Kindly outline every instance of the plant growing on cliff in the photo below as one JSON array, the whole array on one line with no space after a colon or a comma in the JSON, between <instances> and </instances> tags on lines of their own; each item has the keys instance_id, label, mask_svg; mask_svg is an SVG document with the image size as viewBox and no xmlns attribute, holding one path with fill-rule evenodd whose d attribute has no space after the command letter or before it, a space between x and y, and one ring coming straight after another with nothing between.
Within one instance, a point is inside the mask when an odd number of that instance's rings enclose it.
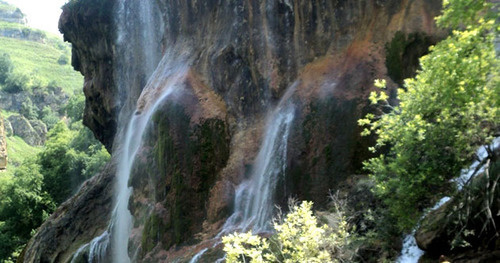
<instances>
[{"instance_id":1,"label":"plant growing on cliff","mask_svg":"<svg viewBox=\"0 0 500 263\"><path fill-rule=\"evenodd\" d=\"M226 258L227 262L245 262L249 261L254 262L338 262L335 258L337 254L347 243L347 238L349 235L347 231L347 224L344 218L339 221L335 229L332 229L327 226L318 226L318 221L312 212L312 202L305 202L298 205L292 205L290 213L280 222L274 221L274 227L277 233L269 239L254 235L250 232L246 233L236 233L223 237L224 251L227 253Z\"/></svg>"},{"instance_id":2,"label":"plant growing on cliff","mask_svg":"<svg viewBox=\"0 0 500 263\"><path fill-rule=\"evenodd\" d=\"M440 195L453 188L450 179L459 175L461 169L470 162L477 147L490 142L499 128L500 73L500 64L495 49L495 37L500 29L493 20L499 16L493 10L492 4L485 1L462 0L444 1L444 14L436 19L440 26L462 28L452 32L451 36L430 48L431 52L420 59L421 69L415 78L405 80L405 89L398 89L399 106L389 106L385 92L371 94L370 99L372 103L387 106L393 110L379 116L368 114L364 119L358 120L360 125L367 126L362 135L377 134L376 146L370 149L374 152L386 146L390 147L389 151L367 161L363 164L377 184L375 191L385 202L389 210L389 216L395 218L399 230L406 230L413 227L423 209L429 206ZM386 85L385 81L377 80L375 85L381 89Z\"/></svg>"}]
</instances>

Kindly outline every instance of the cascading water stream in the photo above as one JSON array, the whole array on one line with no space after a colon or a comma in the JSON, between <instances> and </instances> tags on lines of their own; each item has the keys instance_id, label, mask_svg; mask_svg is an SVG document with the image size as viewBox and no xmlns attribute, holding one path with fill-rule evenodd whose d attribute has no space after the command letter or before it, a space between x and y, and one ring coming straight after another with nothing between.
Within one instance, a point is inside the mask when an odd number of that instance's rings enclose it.
<instances>
[{"instance_id":1,"label":"cascading water stream","mask_svg":"<svg viewBox=\"0 0 500 263\"><path fill-rule=\"evenodd\" d=\"M250 178L239 185L236 190L235 201L235 211L226 222L221 233L225 233L236 230L246 231L251 227L254 232L263 232L272 230L270 223L273 213L275 188L280 176L284 176L287 164L287 153L288 139L294 118L295 108L290 98L294 91L296 84L294 84L287 91L276 108L268 118L264 136L259 152L255 160Z\"/></svg>"},{"instance_id":2,"label":"cascading water stream","mask_svg":"<svg viewBox=\"0 0 500 263\"><path fill-rule=\"evenodd\" d=\"M457 179L453 180L457 185L457 189L460 191L473 176L477 174L483 173L487 166L483 162L488 156L487 147L491 149L496 149L500 147L500 137L496 137L493 141L489 146L481 146L476 152L477 160L472 163L468 168L462 170L460 175ZM401 251L401 256L397 260L398 263L417 263L421 257L425 252L418 248L415 238L414 239L415 229L412 233L406 236L403 242L403 247ZM450 197L444 197L438 201L422 218L432 211L437 209L450 200Z\"/></svg>"}]
</instances>

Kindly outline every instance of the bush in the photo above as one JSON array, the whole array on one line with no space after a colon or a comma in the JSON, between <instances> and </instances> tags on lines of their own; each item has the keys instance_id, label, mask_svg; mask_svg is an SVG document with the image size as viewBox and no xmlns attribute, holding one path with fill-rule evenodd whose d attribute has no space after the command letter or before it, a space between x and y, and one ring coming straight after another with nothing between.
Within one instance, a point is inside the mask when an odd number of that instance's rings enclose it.
<instances>
[{"instance_id":1,"label":"bush","mask_svg":"<svg viewBox=\"0 0 500 263\"><path fill-rule=\"evenodd\" d=\"M67 55L63 54L64 55L61 55L57 61L57 63L61 65L65 65L69 63L69 57Z\"/></svg>"},{"instance_id":2,"label":"bush","mask_svg":"<svg viewBox=\"0 0 500 263\"><path fill-rule=\"evenodd\" d=\"M42 110L40 116L41 120L47 125L48 130L52 129L59 121L60 120L58 115L52 111L52 110L49 106L45 106Z\"/></svg>"},{"instance_id":3,"label":"bush","mask_svg":"<svg viewBox=\"0 0 500 263\"><path fill-rule=\"evenodd\" d=\"M406 90L402 89L398 91L399 106L388 105L387 96L384 92L371 94L370 101L383 107L380 116L369 115L358 123L367 127L363 134L375 133L378 137L376 146L370 150L376 151L390 145L390 152L371 159L364 164L376 183L375 192L386 204L390 213L387 223L396 224L400 231L409 231L421 216L422 211L444 195L448 195L453 188L450 180L460 174L460 170L470 163L478 146L489 143L498 131L500 91L500 65L495 49L495 36L498 32L493 19L487 21L489 5L485 1L457 0L445 2L444 15L436 20L443 25L455 25L455 17L460 17L465 26L463 31L455 30L451 36L431 48L431 53L421 58L421 70L415 78L405 80ZM385 81L378 80L375 85L382 89L385 85ZM384 108L393 109L388 113L383 113ZM474 7L469 9L462 9L461 5Z\"/></svg>"},{"instance_id":4,"label":"bush","mask_svg":"<svg viewBox=\"0 0 500 263\"><path fill-rule=\"evenodd\" d=\"M11 73L7 78L4 85L3 90L10 93L17 93L28 90L29 86L30 79L29 76L23 73Z\"/></svg>"},{"instance_id":5,"label":"bush","mask_svg":"<svg viewBox=\"0 0 500 263\"><path fill-rule=\"evenodd\" d=\"M0 56L0 84L5 84L5 83L7 79L13 71L14 67L9 55L5 53L1 55Z\"/></svg>"},{"instance_id":6,"label":"bush","mask_svg":"<svg viewBox=\"0 0 500 263\"><path fill-rule=\"evenodd\" d=\"M37 107L35 106L34 105L29 97L22 103L20 111L21 116L22 115L26 118L30 120L35 119L38 117L37 111L38 111Z\"/></svg>"},{"instance_id":7,"label":"bush","mask_svg":"<svg viewBox=\"0 0 500 263\"><path fill-rule=\"evenodd\" d=\"M253 262L338 262L339 253L347 244L347 237L349 236L345 219L340 220L334 230L325 225L318 227L318 221L312 212L312 202L304 201L300 206L292 205L290 213L280 222L275 220L274 225L276 232L275 236L267 239L254 235L250 232L233 234L223 237L224 250L227 254L226 259L228 263L235 262L246 262L250 260Z\"/></svg>"}]
</instances>

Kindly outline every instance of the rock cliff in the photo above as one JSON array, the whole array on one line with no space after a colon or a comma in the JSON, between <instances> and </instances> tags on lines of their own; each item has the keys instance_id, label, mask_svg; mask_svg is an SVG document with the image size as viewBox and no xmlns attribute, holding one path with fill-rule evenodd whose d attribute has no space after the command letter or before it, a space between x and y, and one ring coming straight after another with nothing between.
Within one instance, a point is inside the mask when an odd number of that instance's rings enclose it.
<instances>
[{"instance_id":1,"label":"rock cliff","mask_svg":"<svg viewBox=\"0 0 500 263\"><path fill-rule=\"evenodd\" d=\"M361 163L369 154L366 150L370 139L361 138L357 120L371 110L367 99L375 78L393 77L390 92L394 95L396 83L411 75L417 67L417 60L439 36L432 19L440 12L440 2L429 0L380 0L344 1L338 0L214 1L190 1L158 0L157 42L163 61L186 55L188 71L182 82L183 92L173 100L163 103L154 114L134 163L129 183L134 188L128 205L134 219L128 253L138 262L157 262L178 259L187 260L200 249L194 245L214 235L231 213L236 186L248 176L261 143L265 118L292 85L296 113L288 144L285 177L281 178L276 189L276 203L281 204L290 196L311 200L320 206L324 204L329 190L337 187L347 178L359 170ZM135 66L123 65L116 39L120 33L113 15L128 1L108 0L80 0L71 2L64 7L59 28L73 45L73 66L85 76L84 92L87 97L84 122L113 153L112 163L116 164L123 137L119 128L135 110L138 115L169 81L161 79L161 73L169 70L165 63L160 63L147 85L145 71L133 70L125 95L118 85L117 68ZM111 209L111 195L114 172L111 165L83 186L78 194L60 207L40 229L27 246L23 254L25 262L67 262L81 246L104 232ZM134 62L146 59L139 56Z\"/></svg>"},{"instance_id":2,"label":"rock cliff","mask_svg":"<svg viewBox=\"0 0 500 263\"><path fill-rule=\"evenodd\" d=\"M0 170L3 170L7 169L8 160L7 147L6 139L7 135L6 131L4 124L4 120L3 116L0 115Z\"/></svg>"}]
</instances>

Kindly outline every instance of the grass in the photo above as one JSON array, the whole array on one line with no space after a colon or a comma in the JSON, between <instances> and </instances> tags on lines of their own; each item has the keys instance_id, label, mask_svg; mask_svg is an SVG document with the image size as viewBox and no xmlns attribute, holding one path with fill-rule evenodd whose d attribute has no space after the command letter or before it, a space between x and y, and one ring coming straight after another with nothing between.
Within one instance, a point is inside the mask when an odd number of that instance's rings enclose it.
<instances>
[{"instance_id":1,"label":"grass","mask_svg":"<svg viewBox=\"0 0 500 263\"><path fill-rule=\"evenodd\" d=\"M43 87L51 82L55 82L57 86L59 86L68 94L73 94L73 91L81 89L83 82L83 78L80 73L74 71L70 64L62 65L57 63L58 59L63 55L69 57L69 50L65 48L61 48L50 44L10 38L0 37L0 53L8 53L14 65L14 71L21 72L33 76Z\"/></svg>"},{"instance_id":2,"label":"grass","mask_svg":"<svg viewBox=\"0 0 500 263\"><path fill-rule=\"evenodd\" d=\"M13 166L17 166L21 165L23 160L29 158L34 157L37 153L41 151L42 147L36 147L28 145L22 138L15 136L11 136L6 138L7 144L8 166L8 170L13 168Z\"/></svg>"}]
</instances>

